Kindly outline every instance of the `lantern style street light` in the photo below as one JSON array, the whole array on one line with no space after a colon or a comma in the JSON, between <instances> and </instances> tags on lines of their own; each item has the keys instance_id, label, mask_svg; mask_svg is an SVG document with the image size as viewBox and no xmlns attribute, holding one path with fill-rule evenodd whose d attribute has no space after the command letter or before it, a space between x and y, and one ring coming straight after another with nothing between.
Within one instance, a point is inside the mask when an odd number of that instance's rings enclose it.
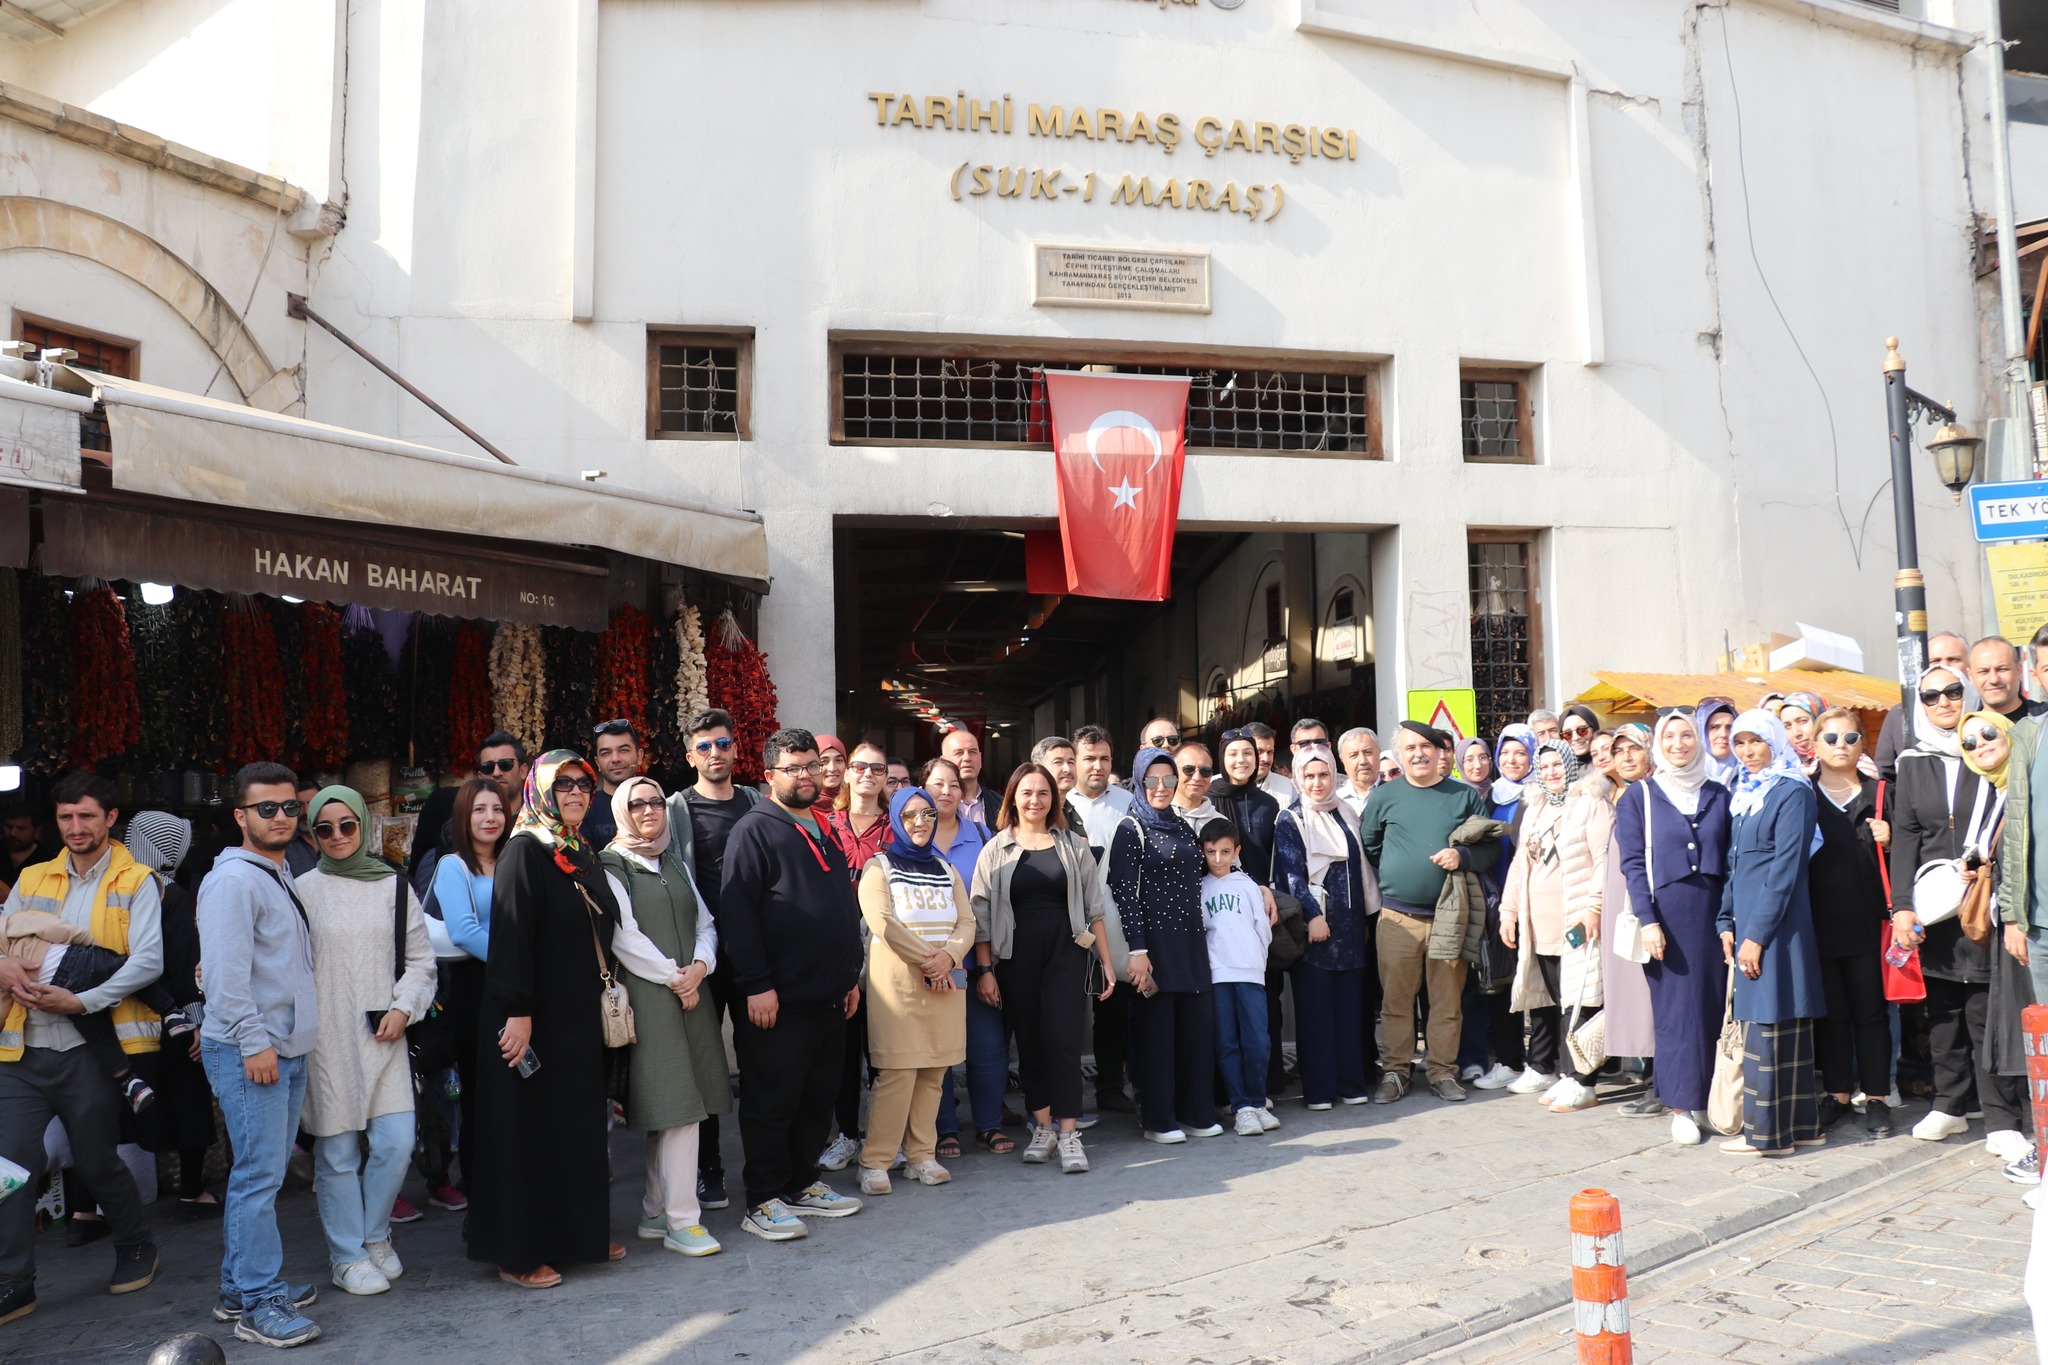
<instances>
[{"instance_id":1,"label":"lantern style street light","mask_svg":"<svg viewBox=\"0 0 2048 1365\"><path fill-rule=\"evenodd\" d=\"M1888 339L1884 369L1889 431L1898 568L1895 577L1895 610L1899 672L1903 702L1909 706L1926 660L1927 631L1925 581L1918 560L1911 454L1913 424L1918 421L1943 423L1928 446L1939 479L1961 505L1962 492L1974 476L1981 441L1960 424L1953 409L1911 389L1905 381L1906 366L1894 337Z\"/></svg>"}]
</instances>

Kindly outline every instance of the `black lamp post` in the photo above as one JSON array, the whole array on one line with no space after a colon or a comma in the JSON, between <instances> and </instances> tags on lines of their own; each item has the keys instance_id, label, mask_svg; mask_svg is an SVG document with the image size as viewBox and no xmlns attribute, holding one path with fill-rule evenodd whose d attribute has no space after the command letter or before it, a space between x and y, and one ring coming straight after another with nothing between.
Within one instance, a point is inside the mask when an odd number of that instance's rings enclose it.
<instances>
[{"instance_id":1,"label":"black lamp post","mask_svg":"<svg viewBox=\"0 0 2048 1365\"><path fill-rule=\"evenodd\" d=\"M1953 409L1913 390L1905 383L1905 365L1895 337L1888 339L1884 370L1888 416L1898 568L1895 578L1895 611L1899 673L1904 703L1911 704L1912 693L1925 666L1927 641L1925 581L1918 562L1911 456L1913 422L1943 423L1928 444L1938 477L1960 506L1963 489L1971 482L1981 441L1961 426Z\"/></svg>"}]
</instances>

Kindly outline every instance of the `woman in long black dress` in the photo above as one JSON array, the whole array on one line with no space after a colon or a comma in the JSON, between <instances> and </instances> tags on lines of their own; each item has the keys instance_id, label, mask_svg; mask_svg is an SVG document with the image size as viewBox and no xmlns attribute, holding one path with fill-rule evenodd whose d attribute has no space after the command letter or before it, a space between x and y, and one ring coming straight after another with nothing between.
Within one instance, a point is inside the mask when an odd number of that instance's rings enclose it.
<instances>
[{"instance_id":1,"label":"woman in long black dress","mask_svg":"<svg viewBox=\"0 0 2048 1365\"><path fill-rule=\"evenodd\" d=\"M197 1057L197 1033L164 1038L155 1083L158 1099L144 1126L147 1150L177 1152L180 1208L197 1215L218 1215L222 1206L203 1181L205 1159L217 1136L211 1090ZM201 1000L197 975L201 959L193 895L174 879L192 844L192 823L177 815L154 810L138 812L130 821L127 843L132 857L162 874L162 929L164 949L163 987L182 1008Z\"/></svg>"},{"instance_id":2,"label":"woman in long black dress","mask_svg":"<svg viewBox=\"0 0 2048 1365\"><path fill-rule=\"evenodd\" d=\"M547 752L530 770L515 828L497 862L481 1018L475 1131L463 1137L473 1164L466 1234L470 1259L497 1264L501 1278L520 1287L549 1288L562 1282L556 1265L624 1259L625 1248L610 1240L604 1043L600 1013L601 969L617 973L611 942L620 914L594 852L578 833L597 787L591 767L575 752L564 749ZM541 1065L525 1078L516 1069L529 1046Z\"/></svg>"}]
</instances>

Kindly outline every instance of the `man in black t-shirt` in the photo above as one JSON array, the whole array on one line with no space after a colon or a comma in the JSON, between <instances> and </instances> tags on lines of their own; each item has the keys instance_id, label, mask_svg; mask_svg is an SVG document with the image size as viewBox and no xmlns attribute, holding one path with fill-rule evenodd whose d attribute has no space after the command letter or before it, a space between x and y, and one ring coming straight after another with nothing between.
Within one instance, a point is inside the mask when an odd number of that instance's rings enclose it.
<instances>
[{"instance_id":1,"label":"man in black t-shirt","mask_svg":"<svg viewBox=\"0 0 2048 1365\"><path fill-rule=\"evenodd\" d=\"M755 789L734 786L733 721L725 710L713 708L698 713L687 723L686 756L696 775L696 783L671 800L671 830L682 842L682 853L691 862L704 910L716 916L725 849L731 830L740 817L763 799ZM713 1114L702 1121L699 1138L699 1200L706 1210L729 1207L720 1142L719 1117ZM722 1027L729 1000L729 976L721 953L719 967L707 981L709 1004Z\"/></svg>"}]
</instances>

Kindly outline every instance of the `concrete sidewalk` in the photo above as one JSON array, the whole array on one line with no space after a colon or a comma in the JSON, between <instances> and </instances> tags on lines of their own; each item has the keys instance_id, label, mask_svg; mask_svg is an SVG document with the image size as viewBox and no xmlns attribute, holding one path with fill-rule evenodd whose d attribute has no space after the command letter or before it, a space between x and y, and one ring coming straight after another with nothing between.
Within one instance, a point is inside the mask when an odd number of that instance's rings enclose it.
<instances>
[{"instance_id":1,"label":"concrete sidewalk","mask_svg":"<svg viewBox=\"0 0 2048 1365\"><path fill-rule=\"evenodd\" d=\"M620 1266L570 1269L561 1289L520 1292L462 1258L458 1216L437 1211L395 1234L409 1270L391 1294L357 1300L330 1289L310 1191L288 1192L281 1205L291 1277L319 1281L317 1360L395 1365L566 1360L642 1365L674 1361L1164 1362L1285 1360L1290 1365L1407 1360L1558 1307L1570 1298L1566 1202L1581 1187L1604 1186L1622 1198L1630 1269L1637 1274L1839 1195L1963 1153L1966 1139L1931 1145L1902 1135L1923 1107L1901 1110L1898 1136L1872 1143L1849 1118L1828 1147L1775 1161L1670 1145L1666 1122L1624 1119L1613 1105L1555 1116L1525 1097L1477 1093L1460 1106L1413 1094L1400 1104L1308 1114L1297 1101L1280 1105L1283 1128L1262 1138L1220 1137L1168 1148L1141 1142L1129 1118L1111 1118L1089 1136L1095 1170L1076 1177L971 1150L945 1188L903 1186L855 1218L815 1223L808 1241L768 1245L738 1230L738 1207L705 1218L727 1251L693 1262L629 1238L638 1210L640 1140L617 1135L613 1227L631 1250ZM206 1315L217 1276L218 1222L161 1227L165 1272L149 1291L115 1300L104 1295L107 1244L69 1251L54 1234L40 1239L40 1312L0 1330L0 1353L10 1365L141 1360L152 1343L180 1329L229 1335ZM264 1349L227 1341L231 1359L260 1359ZM728 1124L727 1164L737 1176L740 1155Z\"/></svg>"}]
</instances>

